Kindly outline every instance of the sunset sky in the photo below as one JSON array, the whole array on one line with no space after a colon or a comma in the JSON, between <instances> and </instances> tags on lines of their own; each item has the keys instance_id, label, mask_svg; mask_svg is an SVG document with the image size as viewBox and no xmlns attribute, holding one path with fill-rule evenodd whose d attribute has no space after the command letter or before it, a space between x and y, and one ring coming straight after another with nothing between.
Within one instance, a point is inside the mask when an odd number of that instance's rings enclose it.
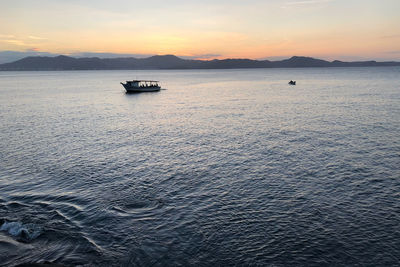
<instances>
[{"instance_id":1,"label":"sunset sky","mask_svg":"<svg viewBox=\"0 0 400 267\"><path fill-rule=\"evenodd\" d=\"M148 0L144 1L126 0L28 0L0 0L0 51L36 51L67 54L82 52L98 52L143 54L147 55L162 54L172 54L202 59L221 58L247 58L258 59L299 55L330 59L355 60L359 59L400 60L400 0L222 0Z\"/></svg>"}]
</instances>

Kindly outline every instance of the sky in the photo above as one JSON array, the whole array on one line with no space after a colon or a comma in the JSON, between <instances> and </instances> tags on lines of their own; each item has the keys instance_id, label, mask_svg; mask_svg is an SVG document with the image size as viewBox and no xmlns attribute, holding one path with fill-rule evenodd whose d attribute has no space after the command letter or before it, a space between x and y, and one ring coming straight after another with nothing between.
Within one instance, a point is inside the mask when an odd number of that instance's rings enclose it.
<instances>
[{"instance_id":1,"label":"sky","mask_svg":"<svg viewBox=\"0 0 400 267\"><path fill-rule=\"evenodd\" d=\"M204 59L225 58L277 59L293 56L309 56L331 60L335 59L348 60L400 60L400 0L231 0L49 0L0 0L0 51L34 51L60 54L93 53L115 53L140 55L171 54L192 58Z\"/></svg>"}]
</instances>

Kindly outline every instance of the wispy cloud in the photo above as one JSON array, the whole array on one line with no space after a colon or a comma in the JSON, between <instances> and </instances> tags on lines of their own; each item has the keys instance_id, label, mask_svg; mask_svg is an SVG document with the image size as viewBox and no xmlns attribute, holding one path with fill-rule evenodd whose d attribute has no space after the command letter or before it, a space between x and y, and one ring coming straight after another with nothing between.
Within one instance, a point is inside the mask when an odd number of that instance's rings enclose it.
<instances>
[{"instance_id":1,"label":"wispy cloud","mask_svg":"<svg viewBox=\"0 0 400 267\"><path fill-rule=\"evenodd\" d=\"M15 39L6 39L2 41L5 42L13 44L19 46L28 46L28 44L21 40Z\"/></svg>"},{"instance_id":2,"label":"wispy cloud","mask_svg":"<svg viewBox=\"0 0 400 267\"><path fill-rule=\"evenodd\" d=\"M393 35L386 35L381 37L381 38L386 39L393 39L400 38L400 34L397 34Z\"/></svg>"},{"instance_id":3,"label":"wispy cloud","mask_svg":"<svg viewBox=\"0 0 400 267\"><path fill-rule=\"evenodd\" d=\"M400 50L395 50L393 51L387 51L384 53L389 54L399 54L400 56Z\"/></svg>"},{"instance_id":4,"label":"wispy cloud","mask_svg":"<svg viewBox=\"0 0 400 267\"><path fill-rule=\"evenodd\" d=\"M121 53L117 53L99 52L72 52L70 53L63 53L65 54L74 57L91 57L110 58L117 58L128 57L143 58L152 56L154 54L130 54L124 53L126 54Z\"/></svg>"},{"instance_id":5,"label":"wispy cloud","mask_svg":"<svg viewBox=\"0 0 400 267\"><path fill-rule=\"evenodd\" d=\"M47 38L40 37L31 35L27 37L30 39L37 40L47 40Z\"/></svg>"},{"instance_id":6,"label":"wispy cloud","mask_svg":"<svg viewBox=\"0 0 400 267\"><path fill-rule=\"evenodd\" d=\"M46 38L40 37L32 35L26 36L18 36L6 34L0 34L0 43L4 43L11 44L15 46L24 47L28 47L26 48L32 47L29 49L36 49L37 46L45 40L49 40Z\"/></svg>"},{"instance_id":7,"label":"wispy cloud","mask_svg":"<svg viewBox=\"0 0 400 267\"><path fill-rule=\"evenodd\" d=\"M0 39L4 39L4 38L8 39L11 38L15 38L15 36L14 35L0 34Z\"/></svg>"},{"instance_id":8,"label":"wispy cloud","mask_svg":"<svg viewBox=\"0 0 400 267\"><path fill-rule=\"evenodd\" d=\"M295 1L287 2L283 4L282 8L288 8L293 7L306 6L320 4L326 3L334 1L335 0L303 0L299 1Z\"/></svg>"},{"instance_id":9,"label":"wispy cloud","mask_svg":"<svg viewBox=\"0 0 400 267\"><path fill-rule=\"evenodd\" d=\"M199 55L185 56L180 56L181 58L188 59L212 59L217 58L223 56L220 54L197 54Z\"/></svg>"}]
</instances>

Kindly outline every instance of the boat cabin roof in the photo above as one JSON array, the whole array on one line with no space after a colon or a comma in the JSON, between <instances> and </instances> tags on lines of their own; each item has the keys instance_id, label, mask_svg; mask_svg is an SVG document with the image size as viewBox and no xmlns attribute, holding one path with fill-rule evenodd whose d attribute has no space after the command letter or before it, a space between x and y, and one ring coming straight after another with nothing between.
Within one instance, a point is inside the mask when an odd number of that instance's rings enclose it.
<instances>
[{"instance_id":1,"label":"boat cabin roof","mask_svg":"<svg viewBox=\"0 0 400 267\"><path fill-rule=\"evenodd\" d=\"M158 82L160 81L148 80L132 80L127 82L140 82L138 83L143 82Z\"/></svg>"}]
</instances>

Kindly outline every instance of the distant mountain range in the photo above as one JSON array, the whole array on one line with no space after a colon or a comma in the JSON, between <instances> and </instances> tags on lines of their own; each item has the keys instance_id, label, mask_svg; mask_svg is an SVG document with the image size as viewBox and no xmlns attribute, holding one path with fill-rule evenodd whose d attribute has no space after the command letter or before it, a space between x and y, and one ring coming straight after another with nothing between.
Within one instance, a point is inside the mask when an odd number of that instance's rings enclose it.
<instances>
[{"instance_id":1,"label":"distant mountain range","mask_svg":"<svg viewBox=\"0 0 400 267\"><path fill-rule=\"evenodd\" d=\"M0 64L13 62L30 56L46 56L53 57L61 55L59 54L51 53L47 52L35 51L0 51ZM109 58L122 58L128 57L143 58L153 56L150 54L128 54L100 52L76 52L74 53L68 54L68 56L78 58L90 57Z\"/></svg>"},{"instance_id":2,"label":"distant mountain range","mask_svg":"<svg viewBox=\"0 0 400 267\"><path fill-rule=\"evenodd\" d=\"M88 57L78 58L60 55L61 56L30 56L10 63L0 64L0 70L7 71L28 71L51 70L122 70L145 69L222 69L245 68L296 68L319 67L360 67L383 66L400 66L400 62L396 62L392 61L388 62L364 61L354 62L345 62L336 60L331 62L315 58L294 56L289 59L276 61L243 59L203 60L199 60L183 59L173 55L152 56L145 58L124 57L120 58L108 58Z\"/></svg>"}]
</instances>

